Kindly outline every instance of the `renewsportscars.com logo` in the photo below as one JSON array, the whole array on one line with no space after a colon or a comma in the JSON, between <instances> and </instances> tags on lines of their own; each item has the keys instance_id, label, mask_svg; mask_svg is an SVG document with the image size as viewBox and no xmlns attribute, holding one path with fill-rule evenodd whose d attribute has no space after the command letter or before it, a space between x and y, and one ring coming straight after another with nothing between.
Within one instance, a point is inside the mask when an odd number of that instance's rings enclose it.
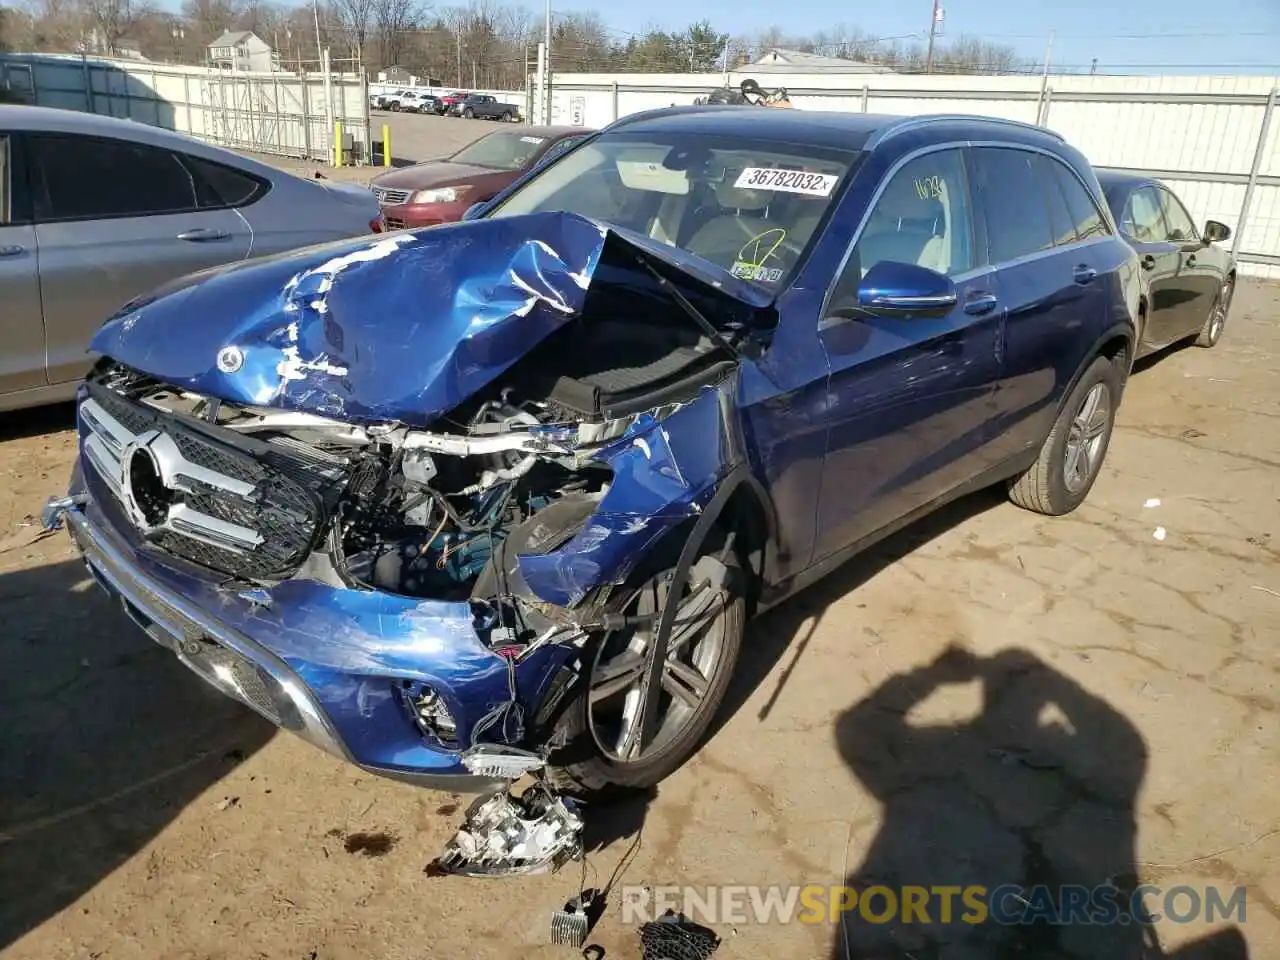
<instances>
[{"instance_id":1,"label":"renewsportscars.com logo","mask_svg":"<svg viewBox=\"0 0 1280 960\"><path fill-rule=\"evenodd\" d=\"M834 923L842 919L875 924L980 924L1119 925L1231 920L1242 923L1246 920L1246 889L1209 887L1140 885L1130 893L1111 885L1046 887L1009 884L996 887L948 885L856 888L847 886L821 885L760 887L747 885L624 887L621 892L623 923L640 925L671 911L703 924Z\"/></svg>"}]
</instances>

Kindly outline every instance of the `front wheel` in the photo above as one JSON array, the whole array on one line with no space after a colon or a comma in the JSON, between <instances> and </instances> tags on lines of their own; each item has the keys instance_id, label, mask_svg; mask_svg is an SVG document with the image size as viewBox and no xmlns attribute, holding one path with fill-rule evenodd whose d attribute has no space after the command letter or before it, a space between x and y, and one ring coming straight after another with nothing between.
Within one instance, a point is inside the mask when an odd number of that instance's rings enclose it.
<instances>
[{"instance_id":1,"label":"front wheel","mask_svg":"<svg viewBox=\"0 0 1280 960\"><path fill-rule=\"evenodd\" d=\"M501 114L500 118L501 122L510 122L514 119L512 115L509 111Z\"/></svg>"},{"instance_id":2,"label":"front wheel","mask_svg":"<svg viewBox=\"0 0 1280 960\"><path fill-rule=\"evenodd\" d=\"M1043 444L1036 462L1021 475L1009 482L1009 499L1023 508L1048 515L1063 515L1076 509L1086 498L1099 472L1108 447L1123 386L1120 366L1114 361L1100 356L1090 366L1074 388Z\"/></svg>"},{"instance_id":3,"label":"front wheel","mask_svg":"<svg viewBox=\"0 0 1280 960\"><path fill-rule=\"evenodd\" d=\"M401 108L399 103L391 103L388 108L392 112L399 112Z\"/></svg>"},{"instance_id":4,"label":"front wheel","mask_svg":"<svg viewBox=\"0 0 1280 960\"><path fill-rule=\"evenodd\" d=\"M1216 296L1206 322L1197 336L1195 342L1197 346L1208 348L1215 346L1219 340L1224 329L1233 296L1234 286L1234 280L1228 276Z\"/></svg>"},{"instance_id":5,"label":"front wheel","mask_svg":"<svg viewBox=\"0 0 1280 960\"><path fill-rule=\"evenodd\" d=\"M559 789L578 795L650 788L675 771L694 754L723 701L740 652L745 625L745 609L739 564L731 549L706 552L690 569L659 674L659 692L650 717L646 712L646 677L653 658L656 623L605 633L591 639L583 653L585 671L572 700L562 712L552 734L552 742L560 744L549 757L548 777ZM632 618L661 613L666 606L674 568L668 568L634 586L619 609Z\"/></svg>"}]
</instances>

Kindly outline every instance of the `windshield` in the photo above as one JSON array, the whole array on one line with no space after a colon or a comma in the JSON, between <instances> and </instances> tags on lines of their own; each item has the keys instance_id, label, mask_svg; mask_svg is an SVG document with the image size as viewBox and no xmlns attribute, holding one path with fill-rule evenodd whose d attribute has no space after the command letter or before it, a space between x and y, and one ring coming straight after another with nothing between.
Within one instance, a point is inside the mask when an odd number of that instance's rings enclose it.
<instances>
[{"instance_id":1,"label":"windshield","mask_svg":"<svg viewBox=\"0 0 1280 960\"><path fill-rule=\"evenodd\" d=\"M522 169L543 146L547 138L514 132L497 132L486 136L455 153L450 159L455 162L497 170L514 171Z\"/></svg>"},{"instance_id":2,"label":"windshield","mask_svg":"<svg viewBox=\"0 0 1280 960\"><path fill-rule=\"evenodd\" d=\"M855 153L787 143L703 135L650 133L605 135L583 145L542 170L488 215L501 217L548 211L565 211L603 221L684 250L725 269L737 277L777 290L794 270L857 157Z\"/></svg>"}]
</instances>

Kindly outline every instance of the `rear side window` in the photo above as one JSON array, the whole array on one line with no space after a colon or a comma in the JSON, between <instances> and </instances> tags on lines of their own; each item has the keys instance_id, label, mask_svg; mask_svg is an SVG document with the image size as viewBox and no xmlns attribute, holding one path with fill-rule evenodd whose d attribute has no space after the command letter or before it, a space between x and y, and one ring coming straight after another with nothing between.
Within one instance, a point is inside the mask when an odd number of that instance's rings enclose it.
<instances>
[{"instance_id":1,"label":"rear side window","mask_svg":"<svg viewBox=\"0 0 1280 960\"><path fill-rule=\"evenodd\" d=\"M1008 148L983 148L974 149L976 177L985 207L991 263L1001 263L1050 249L1054 246L1054 231L1045 194L1054 186L1033 169L1032 160L1038 156L1032 152Z\"/></svg>"},{"instance_id":2,"label":"rear side window","mask_svg":"<svg viewBox=\"0 0 1280 960\"><path fill-rule=\"evenodd\" d=\"M163 148L106 138L42 134L29 137L32 176L37 205L37 218L43 222L141 216L188 212L199 209L195 179L176 153Z\"/></svg>"},{"instance_id":3,"label":"rear side window","mask_svg":"<svg viewBox=\"0 0 1280 960\"><path fill-rule=\"evenodd\" d=\"M186 154L183 159L194 175L197 194L201 208L213 208L243 206L254 202L267 192L269 186L266 182L246 173L221 164Z\"/></svg>"},{"instance_id":4,"label":"rear side window","mask_svg":"<svg viewBox=\"0 0 1280 960\"><path fill-rule=\"evenodd\" d=\"M1111 231L1096 202L1079 178L1065 165L1056 161L1050 161L1072 217L1077 238L1081 240L1086 240L1098 236L1110 235Z\"/></svg>"},{"instance_id":5,"label":"rear side window","mask_svg":"<svg viewBox=\"0 0 1280 960\"><path fill-rule=\"evenodd\" d=\"M1077 236L1074 221L1066 202L1066 198L1058 183L1058 178L1055 168L1061 166L1047 156L1039 155L1032 158L1032 168L1045 185L1045 197L1048 204L1055 245L1060 246L1076 242Z\"/></svg>"},{"instance_id":6,"label":"rear side window","mask_svg":"<svg viewBox=\"0 0 1280 960\"><path fill-rule=\"evenodd\" d=\"M1138 241L1152 243L1166 241L1167 232L1158 194L1154 187L1146 186L1133 191L1126 202L1121 219L1121 226L1124 231Z\"/></svg>"}]
</instances>

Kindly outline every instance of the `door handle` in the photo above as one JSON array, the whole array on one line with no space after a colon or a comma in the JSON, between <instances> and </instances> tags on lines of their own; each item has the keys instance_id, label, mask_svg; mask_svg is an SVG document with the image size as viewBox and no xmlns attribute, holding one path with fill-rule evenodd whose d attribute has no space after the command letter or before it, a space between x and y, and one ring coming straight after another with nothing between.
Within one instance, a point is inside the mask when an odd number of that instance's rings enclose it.
<instances>
[{"instance_id":1,"label":"door handle","mask_svg":"<svg viewBox=\"0 0 1280 960\"><path fill-rule=\"evenodd\" d=\"M963 308L965 313L971 315L984 315L994 309L998 303L997 298L994 294L987 292L975 294L965 300Z\"/></svg>"},{"instance_id":2,"label":"door handle","mask_svg":"<svg viewBox=\"0 0 1280 960\"><path fill-rule=\"evenodd\" d=\"M1097 276L1097 270L1085 264L1076 265L1073 274L1075 282L1079 284L1087 284L1093 281Z\"/></svg>"},{"instance_id":3,"label":"door handle","mask_svg":"<svg viewBox=\"0 0 1280 960\"><path fill-rule=\"evenodd\" d=\"M210 242L226 240L230 238L230 232L205 228L193 228L177 235L177 239L190 242Z\"/></svg>"},{"instance_id":4,"label":"door handle","mask_svg":"<svg viewBox=\"0 0 1280 960\"><path fill-rule=\"evenodd\" d=\"M8 245L4 246L0 246L0 257L8 258L20 256L26 252L24 247L20 245Z\"/></svg>"},{"instance_id":5,"label":"door handle","mask_svg":"<svg viewBox=\"0 0 1280 960\"><path fill-rule=\"evenodd\" d=\"M1147 254L1142 258L1141 263L1142 268L1146 270L1154 270L1156 265L1156 260L1153 254Z\"/></svg>"}]
</instances>

